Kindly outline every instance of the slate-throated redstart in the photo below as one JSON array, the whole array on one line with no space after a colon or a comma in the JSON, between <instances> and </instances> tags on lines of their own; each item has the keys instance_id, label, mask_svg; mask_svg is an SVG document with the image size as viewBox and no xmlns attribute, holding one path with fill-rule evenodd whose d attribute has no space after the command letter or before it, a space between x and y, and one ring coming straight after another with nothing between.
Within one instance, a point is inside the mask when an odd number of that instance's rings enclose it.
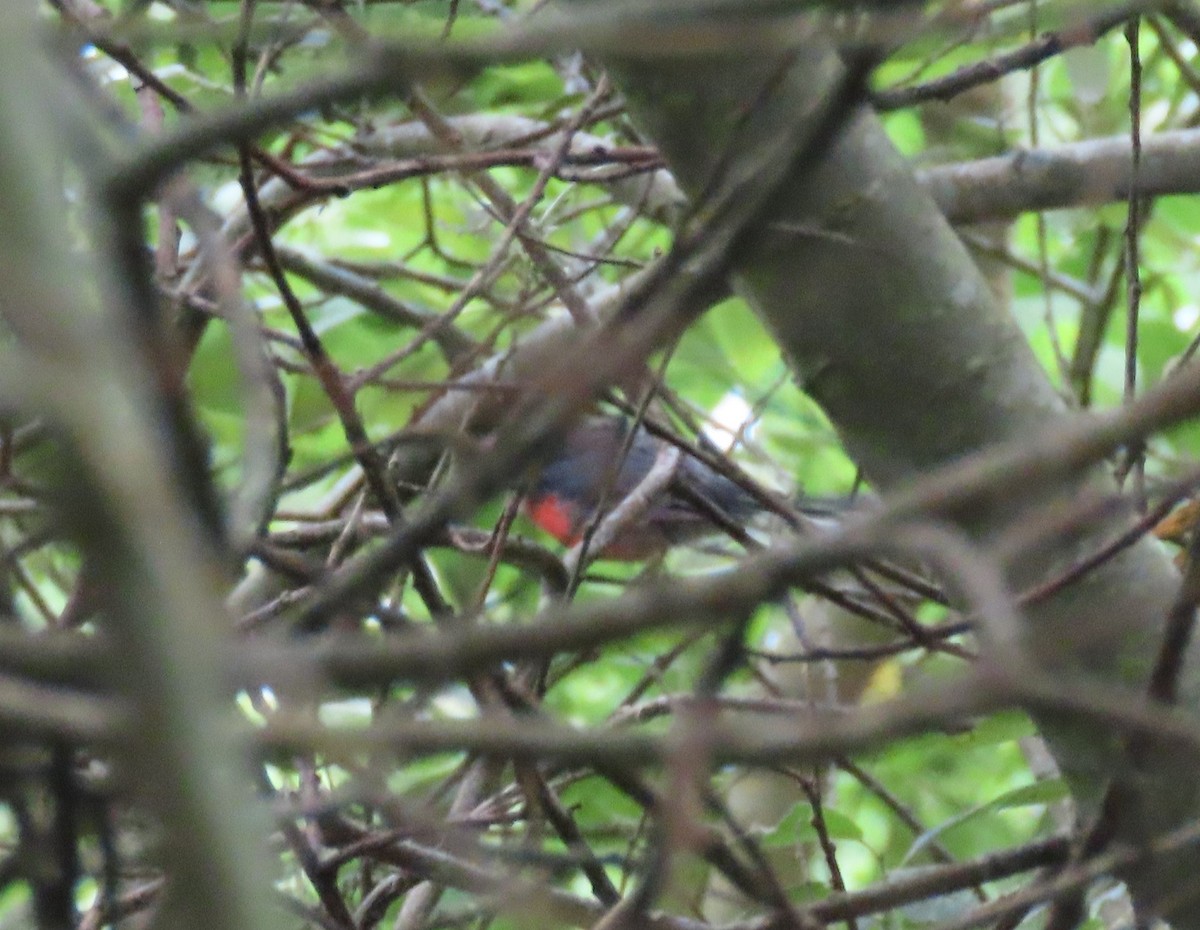
<instances>
[{"instance_id":1,"label":"slate-throated redstart","mask_svg":"<svg viewBox=\"0 0 1200 930\"><path fill-rule=\"evenodd\" d=\"M618 504L646 478L664 443L639 426L629 443L629 424L622 419L596 417L587 419L567 435L559 451L534 479L525 499L525 512L537 525L567 546L578 542L602 500L608 507ZM635 524L625 527L603 553L605 558L627 560L643 559L659 554L671 546L720 532L711 515L694 503L694 497L702 498L733 520L742 522L765 509L755 497L693 456L683 454L671 482ZM840 509L822 501L816 508L825 513ZM628 442L628 451L622 461L621 456Z\"/></svg>"}]
</instances>

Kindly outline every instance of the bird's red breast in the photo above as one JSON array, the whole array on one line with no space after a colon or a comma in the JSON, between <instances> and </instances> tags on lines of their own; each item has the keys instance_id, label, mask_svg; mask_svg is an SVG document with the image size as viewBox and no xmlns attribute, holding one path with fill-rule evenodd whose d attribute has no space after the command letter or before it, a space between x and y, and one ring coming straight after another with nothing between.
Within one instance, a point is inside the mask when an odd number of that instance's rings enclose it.
<instances>
[{"instance_id":1,"label":"bird's red breast","mask_svg":"<svg viewBox=\"0 0 1200 930\"><path fill-rule=\"evenodd\" d=\"M620 502L646 478L662 447L662 442L640 427L629 442L629 425L616 418L594 418L586 420L566 437L559 452L543 467L526 496L525 511L532 521L566 546L577 543L602 500L611 506ZM713 533L716 529L710 517L671 487L661 493L637 524L626 527L602 554L609 559L635 560L652 557L672 545ZM696 459L684 457L677 470L674 480L737 520L745 518L759 509L756 501L733 483Z\"/></svg>"},{"instance_id":2,"label":"bird's red breast","mask_svg":"<svg viewBox=\"0 0 1200 930\"><path fill-rule=\"evenodd\" d=\"M575 519L568 504L555 494L546 494L539 497L528 497L525 502L526 513L535 524L565 545L570 546L578 542L578 529L575 525Z\"/></svg>"}]
</instances>

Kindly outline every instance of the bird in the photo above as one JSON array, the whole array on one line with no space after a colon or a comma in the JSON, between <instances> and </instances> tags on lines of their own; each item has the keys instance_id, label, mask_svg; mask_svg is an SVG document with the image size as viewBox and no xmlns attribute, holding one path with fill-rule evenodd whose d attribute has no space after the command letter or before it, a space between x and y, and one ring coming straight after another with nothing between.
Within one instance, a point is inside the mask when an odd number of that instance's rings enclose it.
<instances>
[{"instance_id":1,"label":"bird","mask_svg":"<svg viewBox=\"0 0 1200 930\"><path fill-rule=\"evenodd\" d=\"M569 432L553 457L544 465L529 484L523 503L524 514L537 526L568 547L579 542L601 506L616 506L645 480L666 442L620 417L596 416L587 418ZM699 459L684 452L668 485L651 500L645 513L621 529L600 554L604 558L623 561L638 561L657 557L673 546L694 542L721 531L713 510L741 525L765 509L759 499ZM815 509L827 509L820 501Z\"/></svg>"}]
</instances>

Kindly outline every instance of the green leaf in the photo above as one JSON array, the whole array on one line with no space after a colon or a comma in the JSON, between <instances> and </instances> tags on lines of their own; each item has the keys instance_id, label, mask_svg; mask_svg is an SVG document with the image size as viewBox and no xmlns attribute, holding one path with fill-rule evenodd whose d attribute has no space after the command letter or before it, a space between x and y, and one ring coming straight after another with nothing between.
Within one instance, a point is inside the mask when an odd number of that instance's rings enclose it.
<instances>
[{"instance_id":1,"label":"green leaf","mask_svg":"<svg viewBox=\"0 0 1200 930\"><path fill-rule=\"evenodd\" d=\"M822 809L827 833L832 839L858 842L863 840L863 834L857 823L847 815L834 808L826 807Z\"/></svg>"},{"instance_id":2,"label":"green leaf","mask_svg":"<svg viewBox=\"0 0 1200 930\"><path fill-rule=\"evenodd\" d=\"M1008 742L1013 742L1036 732L1034 725L1026 714L1016 711L1010 711L991 715L980 720L962 739L969 742L976 747L983 747Z\"/></svg>"},{"instance_id":3,"label":"green leaf","mask_svg":"<svg viewBox=\"0 0 1200 930\"><path fill-rule=\"evenodd\" d=\"M1049 778L1013 789L990 802L990 807L997 810L1010 809L1035 805L1045 805L1054 803L1069 796L1069 790L1064 780L1060 778Z\"/></svg>"},{"instance_id":4,"label":"green leaf","mask_svg":"<svg viewBox=\"0 0 1200 930\"><path fill-rule=\"evenodd\" d=\"M998 811L1033 805L1045 805L1061 799L1069 793L1062 779L1053 778L1012 789L987 802L968 809L950 818L923 833L914 841L904 859L905 862L910 861L947 831L964 825L984 815Z\"/></svg>"},{"instance_id":5,"label":"green leaf","mask_svg":"<svg viewBox=\"0 0 1200 930\"><path fill-rule=\"evenodd\" d=\"M826 884L814 881L800 882L787 889L787 895L789 900L797 904L813 903L827 898L830 893L830 887Z\"/></svg>"}]
</instances>

